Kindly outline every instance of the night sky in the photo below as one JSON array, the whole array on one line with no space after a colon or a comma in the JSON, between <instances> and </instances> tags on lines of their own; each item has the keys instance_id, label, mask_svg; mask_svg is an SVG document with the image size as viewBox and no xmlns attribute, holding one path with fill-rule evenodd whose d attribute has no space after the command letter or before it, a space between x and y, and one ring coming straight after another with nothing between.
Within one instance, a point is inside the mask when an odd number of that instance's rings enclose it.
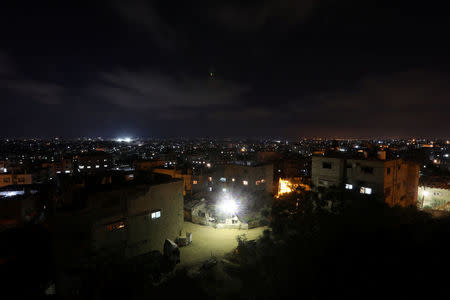
<instances>
[{"instance_id":1,"label":"night sky","mask_svg":"<svg viewBox=\"0 0 450 300\"><path fill-rule=\"evenodd\" d=\"M282 0L238 1L54 1L52 5L42 1L10 1L14 8L2 2L0 12L0 90L2 127L0 137L64 136L69 137L89 136L202 137L356 137L448 137L450 126L450 56L448 11L428 0L416 5L409 1Z\"/></svg>"}]
</instances>

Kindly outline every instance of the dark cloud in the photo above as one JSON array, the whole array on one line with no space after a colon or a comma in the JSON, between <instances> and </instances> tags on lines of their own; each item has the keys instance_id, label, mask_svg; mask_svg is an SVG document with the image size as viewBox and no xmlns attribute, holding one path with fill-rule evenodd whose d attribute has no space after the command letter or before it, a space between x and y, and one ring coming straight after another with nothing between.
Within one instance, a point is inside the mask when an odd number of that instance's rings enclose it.
<instances>
[{"instance_id":1,"label":"dark cloud","mask_svg":"<svg viewBox=\"0 0 450 300\"><path fill-rule=\"evenodd\" d=\"M424 134L433 128L433 133L445 137L448 128L450 128L450 120L447 115L450 108L450 78L445 74L424 70L409 70L411 71L381 76L373 76L364 78L349 87L321 93L309 95L309 105L302 106L292 103L292 109L298 117L298 125L313 130L322 127L321 133L327 136L327 131L333 135L356 136L367 136L373 134L384 136L403 136L414 132Z\"/></svg>"},{"instance_id":2,"label":"dark cloud","mask_svg":"<svg viewBox=\"0 0 450 300\"><path fill-rule=\"evenodd\" d=\"M235 30L252 31L258 30L269 23L281 25L283 27L289 26L304 22L311 16L317 6L318 7L320 0L305 0L301 1L291 0L265 0L261 1L248 1L236 3L228 2L215 2L210 9L211 13L210 17L214 17L217 22L227 28Z\"/></svg>"},{"instance_id":3,"label":"dark cloud","mask_svg":"<svg viewBox=\"0 0 450 300\"><path fill-rule=\"evenodd\" d=\"M0 11L0 27L9 29L3 33L0 43L0 93L3 121L9 124L7 135L49 134L68 135L112 135L123 132L131 135L260 136L392 136L405 135L448 136L449 120L449 48L445 39L449 21L445 10L432 5L376 0L314 0L208 1L180 2L132 0L110 2L104 4L69 1L57 6L44 3L14 4Z\"/></svg>"},{"instance_id":4,"label":"dark cloud","mask_svg":"<svg viewBox=\"0 0 450 300\"><path fill-rule=\"evenodd\" d=\"M16 73L16 69L9 55L8 55L4 52L0 51L0 76L13 75Z\"/></svg>"},{"instance_id":5,"label":"dark cloud","mask_svg":"<svg viewBox=\"0 0 450 300\"><path fill-rule=\"evenodd\" d=\"M29 79L21 75L12 59L8 55L0 53L0 90L7 91L9 95L8 97L4 96L7 101L13 101L18 97L25 97L30 100L45 104L60 104L64 97L65 88L63 86L53 83L40 80Z\"/></svg>"},{"instance_id":6,"label":"dark cloud","mask_svg":"<svg viewBox=\"0 0 450 300\"><path fill-rule=\"evenodd\" d=\"M133 109L144 109L148 108L159 109L166 109L180 107L196 107L200 108L222 104L222 105L231 104L239 100L242 96L249 88L239 84L229 81L211 79L205 76L202 80L183 76L171 76L150 72L133 72L121 70L116 72L102 73L100 77L101 81L90 88L90 90L107 101L112 103L118 106Z\"/></svg>"},{"instance_id":7,"label":"dark cloud","mask_svg":"<svg viewBox=\"0 0 450 300\"><path fill-rule=\"evenodd\" d=\"M17 79L7 79L5 80L0 80L0 84L7 90L13 94L25 97L29 99L37 101L43 104L58 104L62 103L64 96L65 88L57 84L39 81L35 80Z\"/></svg>"},{"instance_id":8,"label":"dark cloud","mask_svg":"<svg viewBox=\"0 0 450 300\"><path fill-rule=\"evenodd\" d=\"M116 0L112 2L114 10L126 21L131 24L143 29L149 33L153 41L162 49L175 49L175 47L180 46L179 35L157 12L152 2L143 0L138 0L120 1Z\"/></svg>"}]
</instances>

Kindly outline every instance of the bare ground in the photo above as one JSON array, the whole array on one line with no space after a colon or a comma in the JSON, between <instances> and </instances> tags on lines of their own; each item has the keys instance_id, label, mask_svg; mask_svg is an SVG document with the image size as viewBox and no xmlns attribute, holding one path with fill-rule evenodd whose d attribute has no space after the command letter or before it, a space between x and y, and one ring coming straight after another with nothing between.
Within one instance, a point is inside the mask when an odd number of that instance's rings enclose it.
<instances>
[{"instance_id":1,"label":"bare ground","mask_svg":"<svg viewBox=\"0 0 450 300\"><path fill-rule=\"evenodd\" d=\"M183 231L192 233L192 244L188 246L180 248L181 260L179 267L184 267L197 265L214 256L220 261L226 253L230 252L237 247L237 236L245 234L248 240L253 240L258 238L267 227L260 227L247 230L229 229L216 229L212 227L195 224L188 222L184 222L184 226Z\"/></svg>"}]
</instances>

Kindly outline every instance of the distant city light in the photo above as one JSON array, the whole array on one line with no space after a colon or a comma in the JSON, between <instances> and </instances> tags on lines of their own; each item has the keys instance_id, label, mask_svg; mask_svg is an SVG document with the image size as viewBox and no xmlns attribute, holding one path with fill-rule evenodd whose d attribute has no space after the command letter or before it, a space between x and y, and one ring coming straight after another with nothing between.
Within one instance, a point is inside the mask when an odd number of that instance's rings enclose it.
<instances>
[{"instance_id":1,"label":"distant city light","mask_svg":"<svg viewBox=\"0 0 450 300\"><path fill-rule=\"evenodd\" d=\"M116 141L119 142L124 142L129 143L133 140L129 137L124 137L126 138L117 138Z\"/></svg>"},{"instance_id":2,"label":"distant city light","mask_svg":"<svg viewBox=\"0 0 450 300\"><path fill-rule=\"evenodd\" d=\"M19 195L24 195L24 191L23 190L21 191L4 191L0 192L0 196L7 197L11 197Z\"/></svg>"}]
</instances>

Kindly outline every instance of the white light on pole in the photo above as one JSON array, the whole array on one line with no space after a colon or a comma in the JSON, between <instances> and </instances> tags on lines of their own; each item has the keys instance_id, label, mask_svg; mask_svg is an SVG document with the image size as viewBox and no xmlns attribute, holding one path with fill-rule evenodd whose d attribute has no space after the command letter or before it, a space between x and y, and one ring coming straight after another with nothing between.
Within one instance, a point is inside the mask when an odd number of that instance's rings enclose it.
<instances>
[{"instance_id":1,"label":"white light on pole","mask_svg":"<svg viewBox=\"0 0 450 300\"><path fill-rule=\"evenodd\" d=\"M229 196L225 196L219 204L219 206L218 204L219 209L222 213L229 214L233 215L237 213L239 208L236 202L233 198Z\"/></svg>"}]
</instances>

